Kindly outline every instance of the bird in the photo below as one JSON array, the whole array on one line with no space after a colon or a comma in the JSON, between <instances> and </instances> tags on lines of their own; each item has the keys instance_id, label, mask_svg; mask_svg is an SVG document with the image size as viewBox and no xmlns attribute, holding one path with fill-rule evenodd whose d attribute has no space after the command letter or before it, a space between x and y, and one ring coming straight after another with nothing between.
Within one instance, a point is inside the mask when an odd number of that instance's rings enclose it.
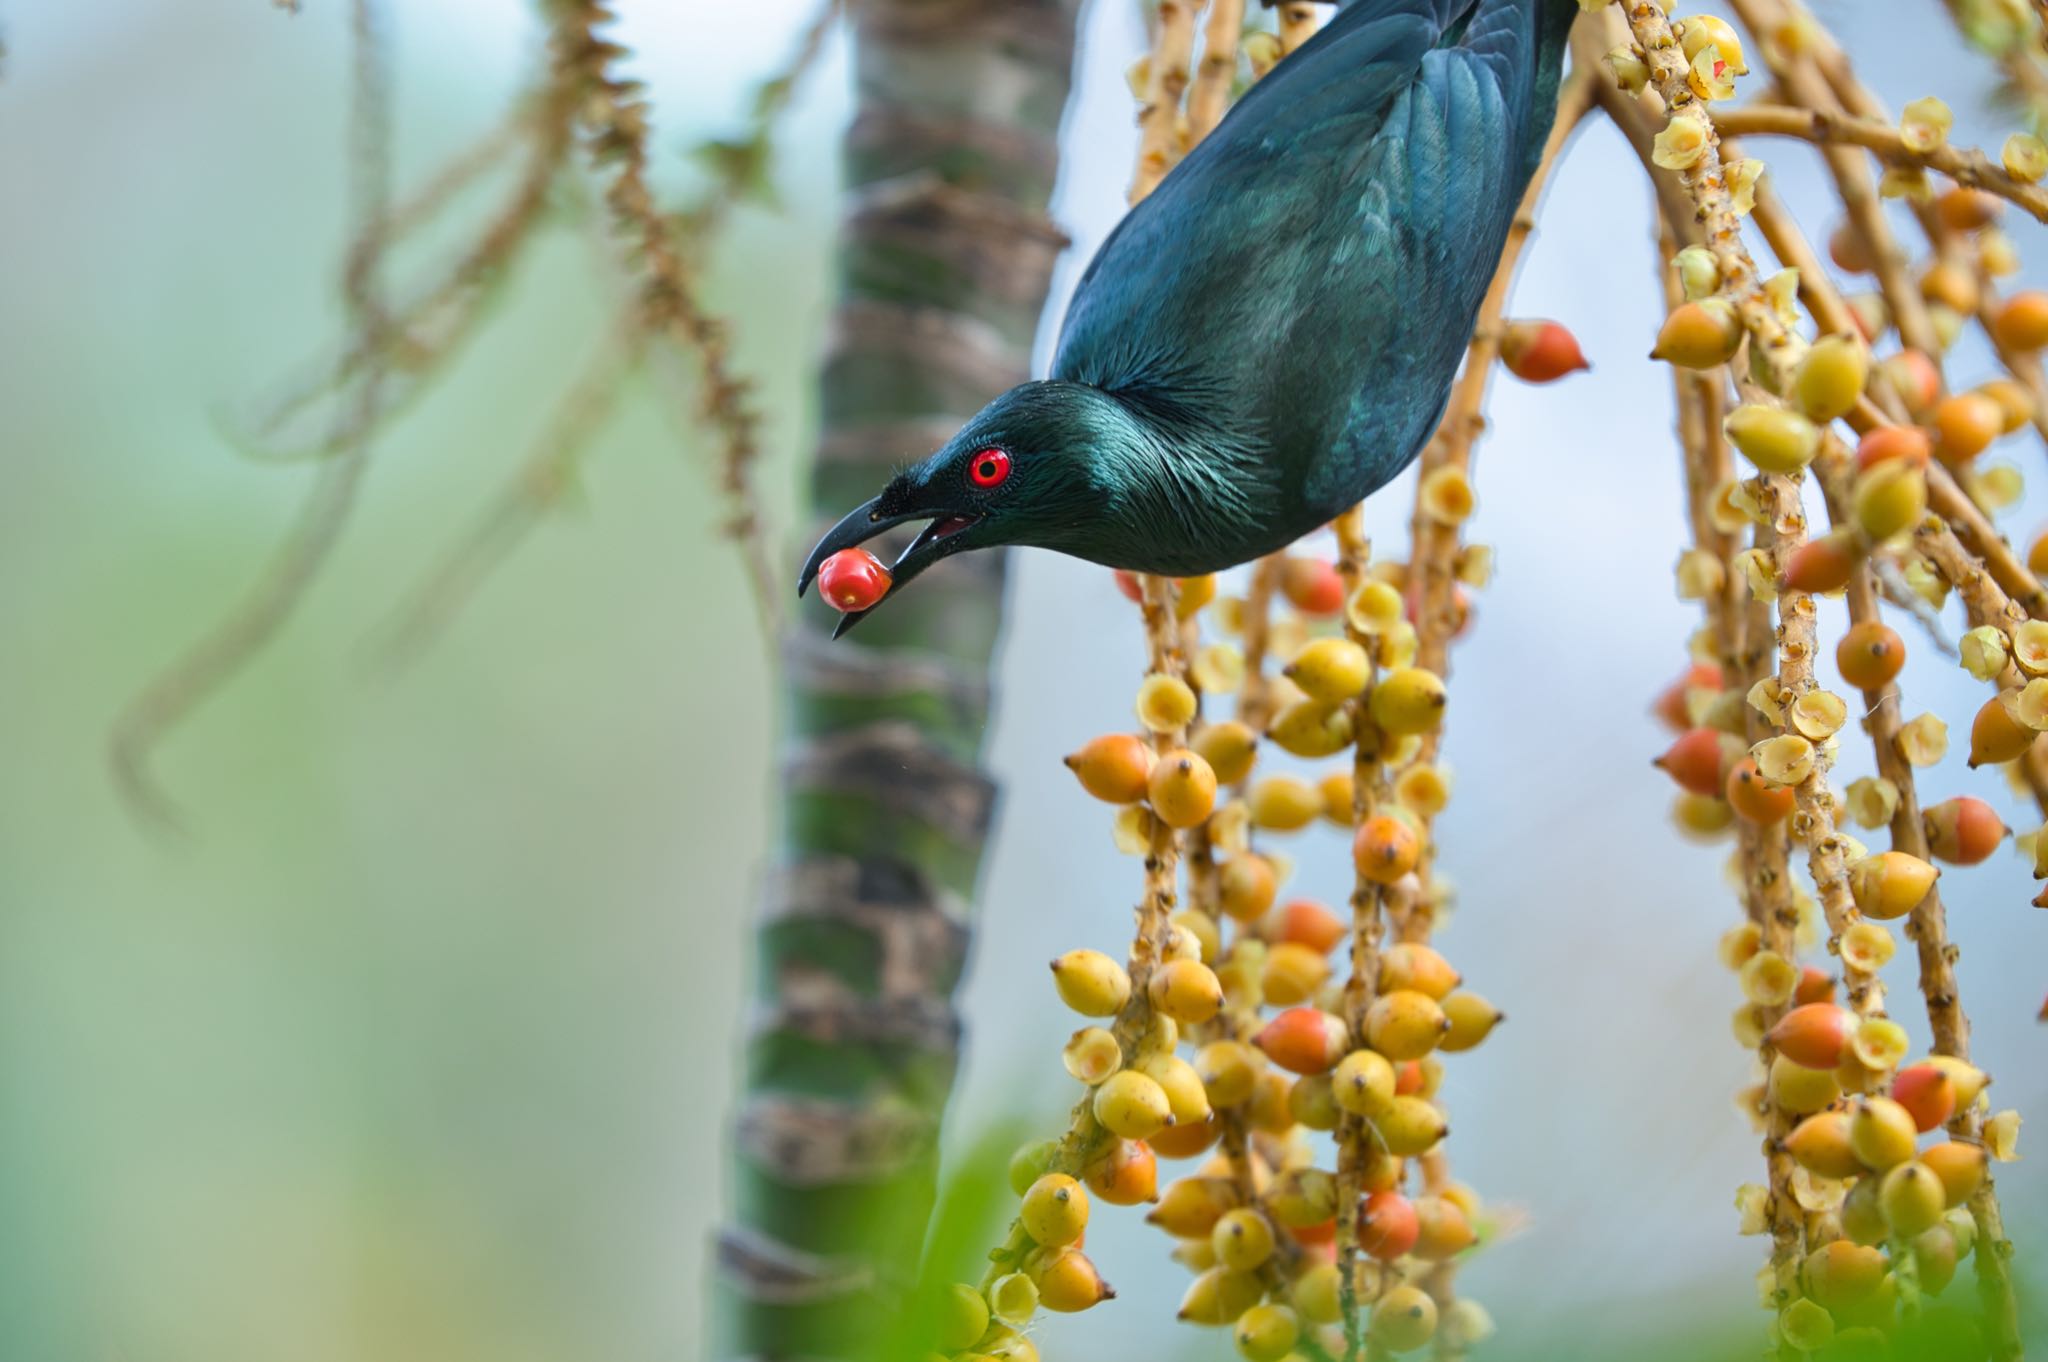
<instances>
[{"instance_id":1,"label":"bird","mask_svg":"<svg viewBox=\"0 0 2048 1362\"><path fill-rule=\"evenodd\" d=\"M1564 46L1579 0L1354 0L1243 96L1106 238L1074 289L1048 376L1000 393L937 451L906 468L823 535L798 574L800 598L830 557L913 520L928 521L893 564L881 601L842 615L836 638L937 561L1000 544L1039 547L1130 572L1186 577L1218 571L1279 550L1360 502L1407 467L1436 428L1519 205L1555 120Z\"/></svg>"}]
</instances>

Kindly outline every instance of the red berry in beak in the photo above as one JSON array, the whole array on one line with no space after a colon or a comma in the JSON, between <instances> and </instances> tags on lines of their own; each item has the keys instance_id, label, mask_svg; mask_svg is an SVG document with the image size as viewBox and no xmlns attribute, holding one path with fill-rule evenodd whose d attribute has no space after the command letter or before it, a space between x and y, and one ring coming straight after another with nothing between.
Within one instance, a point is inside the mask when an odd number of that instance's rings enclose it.
<instances>
[{"instance_id":1,"label":"red berry in beak","mask_svg":"<svg viewBox=\"0 0 2048 1362\"><path fill-rule=\"evenodd\" d=\"M1501 342L1502 361L1511 373L1522 380L1533 383L1549 383L1590 367L1572 333L1562 325L1552 321L1518 321L1510 324Z\"/></svg>"},{"instance_id":2,"label":"red berry in beak","mask_svg":"<svg viewBox=\"0 0 2048 1362\"><path fill-rule=\"evenodd\" d=\"M824 599L836 609L848 613L867 610L875 605L888 593L893 579L890 570L865 548L854 547L832 554L820 567L817 580Z\"/></svg>"}]
</instances>

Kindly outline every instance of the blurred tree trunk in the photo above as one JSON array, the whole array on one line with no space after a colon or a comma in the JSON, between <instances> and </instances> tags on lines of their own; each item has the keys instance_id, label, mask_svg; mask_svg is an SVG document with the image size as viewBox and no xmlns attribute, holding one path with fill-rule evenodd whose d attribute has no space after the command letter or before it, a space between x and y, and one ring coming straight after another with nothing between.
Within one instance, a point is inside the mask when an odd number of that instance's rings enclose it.
<instances>
[{"instance_id":1,"label":"blurred tree trunk","mask_svg":"<svg viewBox=\"0 0 2048 1362\"><path fill-rule=\"evenodd\" d=\"M1000 618L1004 556L988 551L947 560L838 643L814 600L786 646L789 733L780 860L768 886L759 935L760 987L731 1167L732 1218L719 1247L717 1357L849 1358L904 1304L933 1202L939 1124L954 1074L960 1024L952 1003L996 788L978 762L989 710L988 668ZM840 294L821 374L821 435L811 479L812 510L821 526L875 493L902 461L934 450L988 399L1027 377L1031 347L1062 238L1046 217L1074 51L1076 0L865 0L852 6L857 94L843 153L847 195L839 249Z\"/></svg>"}]
</instances>

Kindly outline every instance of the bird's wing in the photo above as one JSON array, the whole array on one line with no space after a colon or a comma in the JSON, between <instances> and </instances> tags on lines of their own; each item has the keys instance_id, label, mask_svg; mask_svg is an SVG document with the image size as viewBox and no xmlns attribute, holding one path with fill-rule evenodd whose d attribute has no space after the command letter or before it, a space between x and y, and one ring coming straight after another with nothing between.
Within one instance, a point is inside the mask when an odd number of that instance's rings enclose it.
<instances>
[{"instance_id":1,"label":"bird's wing","mask_svg":"<svg viewBox=\"0 0 2048 1362\"><path fill-rule=\"evenodd\" d=\"M1098 254L1076 290L1054 367L1055 376L1111 389L1156 387L1204 400L1261 428L1247 433L1285 462L1314 461L1290 471L1302 494L1321 500L1361 497L1407 463L1437 414L1554 110L1560 54L1575 0L1358 0L1254 89L1119 227Z\"/></svg>"}]
</instances>

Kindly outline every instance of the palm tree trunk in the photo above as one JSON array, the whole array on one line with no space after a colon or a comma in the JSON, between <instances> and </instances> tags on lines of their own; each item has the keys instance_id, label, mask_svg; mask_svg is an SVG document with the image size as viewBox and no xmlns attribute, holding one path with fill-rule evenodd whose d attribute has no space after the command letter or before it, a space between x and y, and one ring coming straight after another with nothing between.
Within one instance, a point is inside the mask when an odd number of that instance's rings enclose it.
<instances>
[{"instance_id":1,"label":"palm tree trunk","mask_svg":"<svg viewBox=\"0 0 2048 1362\"><path fill-rule=\"evenodd\" d=\"M786 644L788 738L782 834L758 934L759 986L730 1173L731 1218L720 1242L715 1357L770 1359L852 1358L904 1304L932 1205L940 1119L953 1080L960 1024L952 1003L996 788L978 761L989 710L989 662L1000 619L1004 559L994 552L952 558L836 644L821 610L810 610ZM1073 58L1076 0L866 0L853 6L857 112L844 144L847 201L840 236L840 294L820 378L821 437L810 481L813 509L821 525L873 494L901 459L933 450L990 397L1027 377L1032 341L1063 238L1046 218Z\"/></svg>"}]
</instances>

